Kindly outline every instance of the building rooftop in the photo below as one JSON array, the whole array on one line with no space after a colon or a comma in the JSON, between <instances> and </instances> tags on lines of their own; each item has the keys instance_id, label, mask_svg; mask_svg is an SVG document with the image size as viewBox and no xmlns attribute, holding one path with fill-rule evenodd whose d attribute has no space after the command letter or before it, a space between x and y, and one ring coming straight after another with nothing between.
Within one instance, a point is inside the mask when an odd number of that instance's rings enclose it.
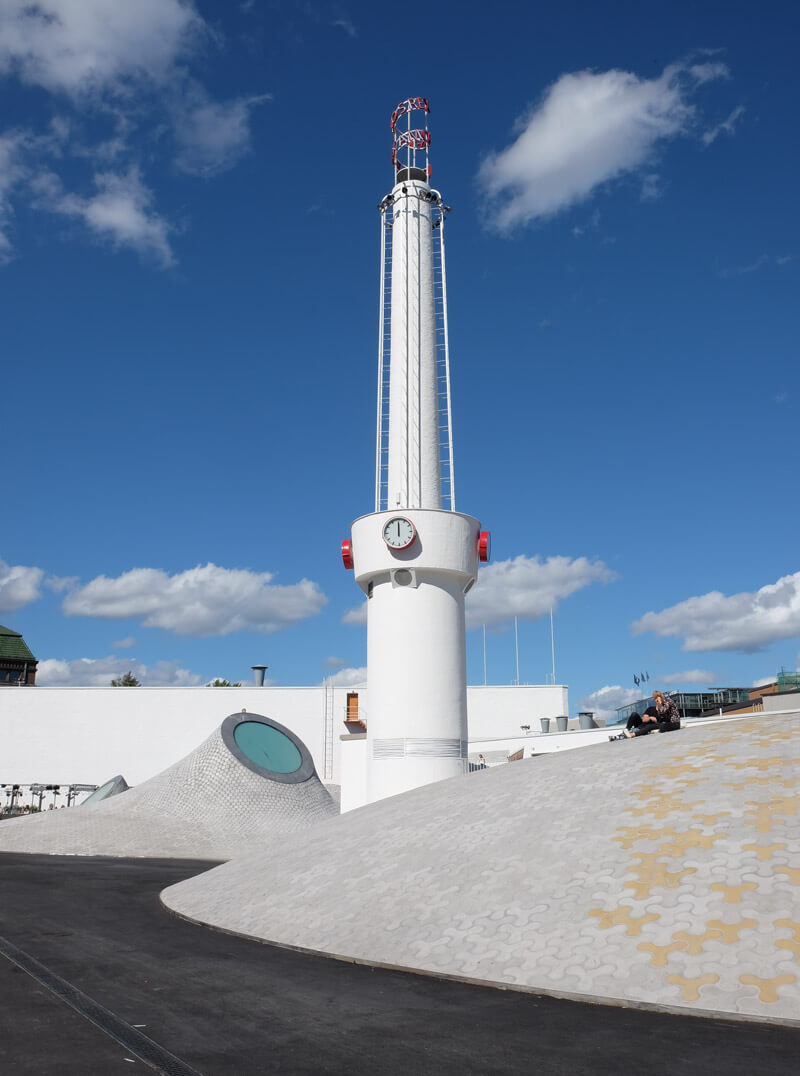
<instances>
[{"instance_id":1,"label":"building rooftop","mask_svg":"<svg viewBox=\"0 0 800 1076\"><path fill-rule=\"evenodd\" d=\"M176 913L228 932L357 961L527 991L700 1014L796 1023L800 1006L798 891L798 745L800 713L779 717L739 717L646 739L600 744L588 750L552 754L443 781L374 803L297 836L278 837L262 850L167 889L161 899Z\"/></svg>"},{"instance_id":2,"label":"building rooftop","mask_svg":"<svg viewBox=\"0 0 800 1076\"><path fill-rule=\"evenodd\" d=\"M7 627L0 625L0 661L11 661L18 660L32 662L37 660L25 642L21 634Z\"/></svg>"}]
</instances>

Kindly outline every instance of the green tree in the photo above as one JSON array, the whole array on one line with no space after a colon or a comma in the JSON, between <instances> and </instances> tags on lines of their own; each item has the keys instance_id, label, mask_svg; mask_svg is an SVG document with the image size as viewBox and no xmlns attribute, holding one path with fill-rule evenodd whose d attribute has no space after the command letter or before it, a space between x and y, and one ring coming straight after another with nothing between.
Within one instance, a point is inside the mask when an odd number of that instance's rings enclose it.
<instances>
[{"instance_id":1,"label":"green tree","mask_svg":"<svg viewBox=\"0 0 800 1076\"><path fill-rule=\"evenodd\" d=\"M243 686L241 682L232 683L226 679L216 678L205 686L218 687L236 687Z\"/></svg>"},{"instance_id":2,"label":"green tree","mask_svg":"<svg viewBox=\"0 0 800 1076\"><path fill-rule=\"evenodd\" d=\"M140 681L129 671L117 679L111 679L111 686L118 687L130 687L141 686Z\"/></svg>"}]
</instances>

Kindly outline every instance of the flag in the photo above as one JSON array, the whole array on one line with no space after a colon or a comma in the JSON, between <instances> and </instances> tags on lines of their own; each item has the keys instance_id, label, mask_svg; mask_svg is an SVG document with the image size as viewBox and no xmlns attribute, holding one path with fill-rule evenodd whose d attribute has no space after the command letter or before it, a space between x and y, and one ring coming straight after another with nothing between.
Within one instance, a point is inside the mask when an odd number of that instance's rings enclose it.
<instances>
[{"instance_id":1,"label":"flag","mask_svg":"<svg viewBox=\"0 0 800 1076\"><path fill-rule=\"evenodd\" d=\"M634 674L633 678L634 682L637 687L639 686L640 682L639 678Z\"/></svg>"}]
</instances>

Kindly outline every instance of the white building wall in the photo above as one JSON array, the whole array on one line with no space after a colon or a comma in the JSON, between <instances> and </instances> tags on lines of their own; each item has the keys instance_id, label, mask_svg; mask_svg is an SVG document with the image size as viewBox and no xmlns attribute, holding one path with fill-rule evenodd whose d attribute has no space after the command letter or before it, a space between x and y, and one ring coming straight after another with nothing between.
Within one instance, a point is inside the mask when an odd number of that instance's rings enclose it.
<instances>
[{"instance_id":1,"label":"white building wall","mask_svg":"<svg viewBox=\"0 0 800 1076\"><path fill-rule=\"evenodd\" d=\"M341 782L340 809L342 814L362 806L369 802L367 790L367 740L365 735L346 735L341 737Z\"/></svg>"},{"instance_id":2,"label":"white building wall","mask_svg":"<svg viewBox=\"0 0 800 1076\"><path fill-rule=\"evenodd\" d=\"M369 705L366 687L334 687L327 700L324 687L246 687L239 688L173 687L108 688L104 687L10 687L0 689L0 783L74 783L99 784L120 772L132 786L159 773L195 749L228 715L243 710L275 719L292 730L308 746L321 780L342 784L341 752L347 694L358 692L360 714L369 721ZM537 729L539 716L552 717L568 712L566 687L487 687L467 687L470 742L520 736L520 725L528 724ZM331 769L326 774L326 735Z\"/></svg>"},{"instance_id":3,"label":"white building wall","mask_svg":"<svg viewBox=\"0 0 800 1076\"><path fill-rule=\"evenodd\" d=\"M529 725L532 733L541 731L540 720L568 714L568 688L563 685L534 685L484 686L468 686L468 722L470 742L496 738L519 737L522 726Z\"/></svg>"},{"instance_id":4,"label":"white building wall","mask_svg":"<svg viewBox=\"0 0 800 1076\"><path fill-rule=\"evenodd\" d=\"M0 782L101 783L120 772L132 786L152 777L196 748L228 715L243 710L278 720L297 734L311 751L320 778L324 780L325 697L323 687L295 688L189 688L104 688L29 687L0 689ZM345 690L336 689L332 719L336 734L333 738L333 773L338 771L338 737L345 706Z\"/></svg>"}]
</instances>

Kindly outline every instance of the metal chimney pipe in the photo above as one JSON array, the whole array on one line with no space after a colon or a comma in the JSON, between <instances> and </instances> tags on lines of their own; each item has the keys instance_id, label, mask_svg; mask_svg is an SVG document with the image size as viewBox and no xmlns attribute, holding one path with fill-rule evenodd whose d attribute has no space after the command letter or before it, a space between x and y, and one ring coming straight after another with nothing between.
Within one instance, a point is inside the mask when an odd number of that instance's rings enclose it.
<instances>
[{"instance_id":1,"label":"metal chimney pipe","mask_svg":"<svg viewBox=\"0 0 800 1076\"><path fill-rule=\"evenodd\" d=\"M254 673L254 685L263 688L265 672L268 666L262 665L256 665L251 667Z\"/></svg>"}]
</instances>

